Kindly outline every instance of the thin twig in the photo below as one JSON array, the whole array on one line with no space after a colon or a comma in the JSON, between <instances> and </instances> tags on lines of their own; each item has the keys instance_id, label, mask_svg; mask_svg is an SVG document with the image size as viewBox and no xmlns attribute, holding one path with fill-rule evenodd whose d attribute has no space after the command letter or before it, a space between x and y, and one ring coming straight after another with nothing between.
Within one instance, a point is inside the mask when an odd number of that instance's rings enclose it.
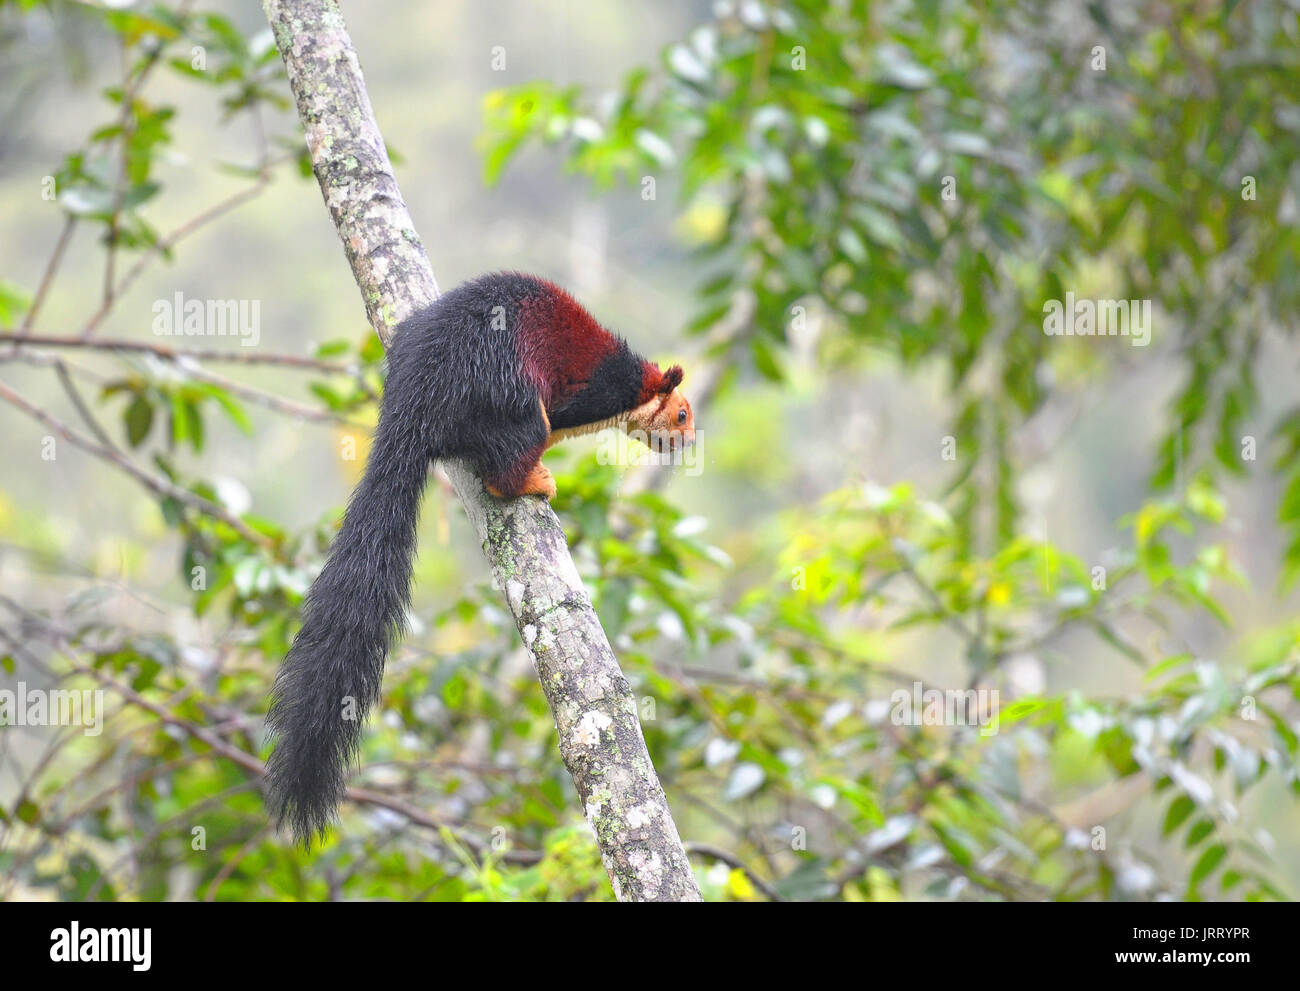
<instances>
[{"instance_id":1,"label":"thin twig","mask_svg":"<svg viewBox=\"0 0 1300 991\"><path fill-rule=\"evenodd\" d=\"M51 415L24 398L4 383L0 381L0 397L9 402L59 434L71 443L115 465L157 495L172 498L231 527L248 541L263 545L270 545L269 538L251 529L242 521L217 504L167 480L157 478L140 468L116 450L102 446L91 439L74 431Z\"/></svg>"},{"instance_id":2,"label":"thin twig","mask_svg":"<svg viewBox=\"0 0 1300 991\"><path fill-rule=\"evenodd\" d=\"M0 344L27 345L63 348L85 348L109 351L124 351L149 353L166 360L175 361L189 360L251 364L270 364L329 373L356 375L357 366L304 356L265 352L253 349L230 350L206 348L178 348L138 341L100 338L90 340L79 337L35 334L5 330L0 332Z\"/></svg>"},{"instance_id":3,"label":"thin twig","mask_svg":"<svg viewBox=\"0 0 1300 991\"><path fill-rule=\"evenodd\" d=\"M257 781L266 775L265 767L258 757L229 742L219 734L180 717L167 708L148 699L130 687L91 666L70 659L72 670L96 681L129 703L150 713L164 723L180 730L246 771ZM379 807L400 814L414 823L438 832L446 828L460 842L482 857L493 853L491 842L466 833L410 804L399 798L369 789L350 787L345 792L346 799L358 804ZM70 657L78 651L86 649L73 644L62 630L47 620L19 607L4 597L0 597L29 619L42 627L42 631L55 647ZM539 852L527 850L506 850L495 854L506 862L521 865L535 864L543 857Z\"/></svg>"},{"instance_id":4,"label":"thin twig","mask_svg":"<svg viewBox=\"0 0 1300 991\"><path fill-rule=\"evenodd\" d=\"M99 309L91 316L82 332L82 337L89 338L109 312L114 304L132 285L147 266L156 256L169 250L182 239L261 193L270 182L269 174L263 174L251 185L201 212L171 233L160 239L138 258L136 262L106 295Z\"/></svg>"},{"instance_id":5,"label":"thin twig","mask_svg":"<svg viewBox=\"0 0 1300 991\"><path fill-rule=\"evenodd\" d=\"M121 295L121 291L114 288L114 271L121 217L125 200L130 142L135 130L134 104L148 77L160 62L166 46L160 42L148 53L138 72L133 77L129 57L129 44L124 40L122 50L122 82L121 113L119 117L120 173L114 187L113 211L110 216L101 313L107 312L115 297ZM183 22L195 0L182 0L174 15ZM86 334L90 333L93 328L87 327Z\"/></svg>"},{"instance_id":6,"label":"thin twig","mask_svg":"<svg viewBox=\"0 0 1300 991\"><path fill-rule=\"evenodd\" d=\"M260 842L274 832L270 824L254 831L247 841L238 849L234 855L220 870L209 885L203 899L206 903L215 901L217 892L222 884L231 876L237 867L256 847Z\"/></svg>"},{"instance_id":7,"label":"thin twig","mask_svg":"<svg viewBox=\"0 0 1300 991\"><path fill-rule=\"evenodd\" d=\"M30 330L44 302L46 296L60 265L67 246L76 226L77 218L69 214L44 271L31 305L25 315L21 327L21 332L26 333Z\"/></svg>"},{"instance_id":8,"label":"thin twig","mask_svg":"<svg viewBox=\"0 0 1300 991\"><path fill-rule=\"evenodd\" d=\"M309 406L214 373L208 372L193 366L183 366L186 374L193 378L219 387L247 399L251 402L271 410L304 420L338 423L359 430L369 430L367 425L347 419L344 415L328 409Z\"/></svg>"},{"instance_id":9,"label":"thin twig","mask_svg":"<svg viewBox=\"0 0 1300 991\"><path fill-rule=\"evenodd\" d=\"M708 844L688 841L685 845L688 853L715 859L735 869L741 870L758 890L771 901L784 901L784 899L753 870L737 856L721 848Z\"/></svg>"},{"instance_id":10,"label":"thin twig","mask_svg":"<svg viewBox=\"0 0 1300 991\"><path fill-rule=\"evenodd\" d=\"M117 447L108 436L103 427L88 406L73 380L64 361L56 359L53 363L54 368L62 386L83 421L103 446L111 450L117 451Z\"/></svg>"}]
</instances>

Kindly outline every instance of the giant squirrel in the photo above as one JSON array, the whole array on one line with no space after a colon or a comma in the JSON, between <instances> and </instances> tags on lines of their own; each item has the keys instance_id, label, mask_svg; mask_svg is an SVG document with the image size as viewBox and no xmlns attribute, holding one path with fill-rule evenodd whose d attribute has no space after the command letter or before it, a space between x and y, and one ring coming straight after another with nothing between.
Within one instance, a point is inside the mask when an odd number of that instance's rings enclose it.
<instances>
[{"instance_id":1,"label":"giant squirrel","mask_svg":"<svg viewBox=\"0 0 1300 991\"><path fill-rule=\"evenodd\" d=\"M344 793L346 770L357 754L366 713L379 698L386 653L404 630L421 496L431 460L464 459L479 472L492 496L510 498L529 494L552 498L556 491L553 477L539 459L547 448L567 437L617 425L637 433L657 451L672 450L694 442L693 413L679 386L683 373L676 364L665 371L634 353L623 339L607 331L570 295L548 281L517 273L485 275L455 288L397 326L388 354L388 370L378 423L364 476L354 491L327 560L305 598L302 624L276 677L266 727L278 739L267 763L268 800L277 824L287 823L304 844L325 832Z\"/></svg>"}]
</instances>

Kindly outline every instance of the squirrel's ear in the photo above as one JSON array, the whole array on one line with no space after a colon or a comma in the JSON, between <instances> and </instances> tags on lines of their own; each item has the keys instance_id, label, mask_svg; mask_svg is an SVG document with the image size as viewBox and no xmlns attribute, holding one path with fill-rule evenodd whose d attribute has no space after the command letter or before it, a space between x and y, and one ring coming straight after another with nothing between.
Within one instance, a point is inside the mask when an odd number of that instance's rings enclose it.
<instances>
[{"instance_id":1,"label":"squirrel's ear","mask_svg":"<svg viewBox=\"0 0 1300 991\"><path fill-rule=\"evenodd\" d=\"M666 394L670 393L679 386L683 378L684 373L680 365L674 365L664 372L657 390L659 394Z\"/></svg>"}]
</instances>

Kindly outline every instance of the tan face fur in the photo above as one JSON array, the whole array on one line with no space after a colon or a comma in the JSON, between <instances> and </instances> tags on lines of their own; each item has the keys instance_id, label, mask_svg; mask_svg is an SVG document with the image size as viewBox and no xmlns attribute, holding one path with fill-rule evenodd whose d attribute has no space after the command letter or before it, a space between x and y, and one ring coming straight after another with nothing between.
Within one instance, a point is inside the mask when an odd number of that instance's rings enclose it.
<instances>
[{"instance_id":1,"label":"tan face fur","mask_svg":"<svg viewBox=\"0 0 1300 991\"><path fill-rule=\"evenodd\" d=\"M652 450L663 453L680 449L695 443L695 434L693 414L689 403L679 389L675 388L666 395L657 395L648 402L632 410L629 414L626 424L628 432L637 431L643 434Z\"/></svg>"}]
</instances>

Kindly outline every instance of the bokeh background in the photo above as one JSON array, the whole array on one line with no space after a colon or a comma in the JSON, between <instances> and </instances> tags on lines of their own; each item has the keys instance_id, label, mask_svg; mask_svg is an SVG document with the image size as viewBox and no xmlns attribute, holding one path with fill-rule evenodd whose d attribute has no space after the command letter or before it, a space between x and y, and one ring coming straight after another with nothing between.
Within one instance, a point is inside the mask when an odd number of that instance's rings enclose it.
<instances>
[{"instance_id":1,"label":"bokeh background","mask_svg":"<svg viewBox=\"0 0 1300 991\"><path fill-rule=\"evenodd\" d=\"M1298 292L1300 17L1293 3L734 3L367 3L342 6L405 197L443 289L487 270L520 269L556 279L649 358L683 363L699 429L699 469L604 465L598 437L548 453L573 553L638 699L647 741L709 899L1291 899L1300 880L1296 761L1300 690L1293 581L1300 563L1300 416L1294 408ZM394 654L341 824L323 848L304 853L269 827L258 787L266 693L365 455L383 361L306 158L281 65L257 4L0 2L0 331L0 473L0 688L102 690L102 733L78 725L0 726L0 893L7 899L609 899L612 895L561 761L546 701L457 502L435 471L424 503L412 634ZM156 336L153 307L183 297L258 302L259 342ZM1044 303L1075 299L1151 301L1152 341L1044 334ZM901 719L895 691L995 691L996 733L956 717ZM153 346L223 352L177 363Z\"/></svg>"}]
</instances>

